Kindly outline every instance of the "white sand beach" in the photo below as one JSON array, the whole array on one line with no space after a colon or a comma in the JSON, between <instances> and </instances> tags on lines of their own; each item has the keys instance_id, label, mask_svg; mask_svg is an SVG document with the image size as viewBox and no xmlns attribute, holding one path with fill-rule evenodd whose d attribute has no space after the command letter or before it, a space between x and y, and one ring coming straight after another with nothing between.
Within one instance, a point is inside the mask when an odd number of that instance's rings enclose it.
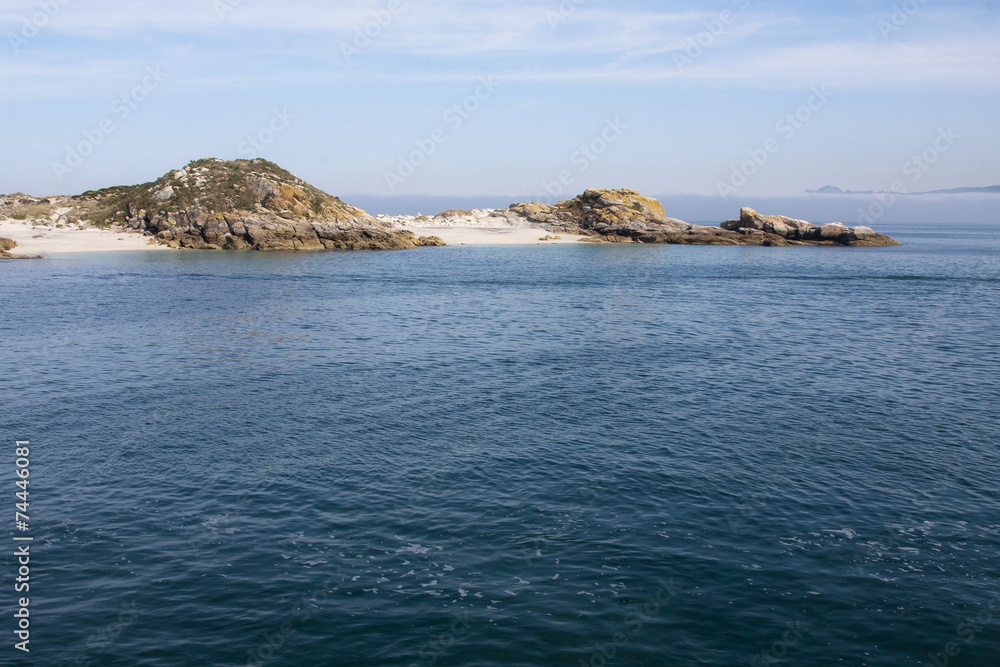
<instances>
[{"instance_id":1,"label":"white sand beach","mask_svg":"<svg viewBox=\"0 0 1000 667\"><path fill-rule=\"evenodd\" d=\"M581 239L588 237L566 234L556 234L539 229L517 228L494 228L451 226L445 227L412 227L403 227L419 236L439 236L448 246L463 245L514 245L576 243ZM539 240L548 235L551 240L543 241ZM553 240L556 235L562 238Z\"/></svg>"},{"instance_id":2,"label":"white sand beach","mask_svg":"<svg viewBox=\"0 0 1000 667\"><path fill-rule=\"evenodd\" d=\"M94 229L57 228L52 225L33 225L19 220L0 220L0 237L10 238L18 244L11 253L21 255L48 255L55 254L123 251L166 251L171 249L164 245L150 244L151 237L137 233ZM451 226L447 227L405 227L419 236L439 236L448 246L469 245L519 245L576 243L587 237L567 234L555 234L537 229L513 228L495 228ZM548 235L549 240L541 241Z\"/></svg>"},{"instance_id":3,"label":"white sand beach","mask_svg":"<svg viewBox=\"0 0 1000 667\"><path fill-rule=\"evenodd\" d=\"M57 228L52 225L35 225L21 221L7 219L0 221L0 236L14 240L18 244L10 253L18 255L40 255L118 251L165 251L171 249L161 245L149 245L152 237L133 232L119 232L95 229Z\"/></svg>"}]
</instances>

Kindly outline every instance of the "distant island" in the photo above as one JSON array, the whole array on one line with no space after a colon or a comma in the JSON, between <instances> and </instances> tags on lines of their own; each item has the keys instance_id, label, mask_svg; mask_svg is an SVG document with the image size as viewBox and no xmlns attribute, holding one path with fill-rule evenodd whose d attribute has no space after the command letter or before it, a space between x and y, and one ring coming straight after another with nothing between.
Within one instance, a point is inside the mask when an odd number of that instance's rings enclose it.
<instances>
[{"instance_id":1,"label":"distant island","mask_svg":"<svg viewBox=\"0 0 1000 667\"><path fill-rule=\"evenodd\" d=\"M983 187L968 187L908 193L910 192L885 190L877 191L872 190L864 191L860 191L844 190L835 186L830 185L814 190L805 190L807 194L863 195L887 194L917 196L924 195L931 195L978 194L1000 194L1000 185Z\"/></svg>"},{"instance_id":2,"label":"distant island","mask_svg":"<svg viewBox=\"0 0 1000 667\"><path fill-rule=\"evenodd\" d=\"M514 203L507 208L469 211L452 210L433 216L373 216L305 182L273 163L262 159L228 161L212 158L196 160L149 183L84 192L80 195L37 198L19 193L0 197L0 218L75 229L98 228L135 232L152 237L151 242L177 248L220 250L383 250L445 245L436 235L417 236L410 228L459 227L514 228L580 236L586 242L784 246L803 245L882 246L899 245L894 240L867 227L849 227L839 223L817 225L781 216L764 216L751 209L742 208L739 219L727 221L716 227L696 225L667 216L660 202L628 189L590 189L575 198L554 204Z\"/></svg>"}]
</instances>

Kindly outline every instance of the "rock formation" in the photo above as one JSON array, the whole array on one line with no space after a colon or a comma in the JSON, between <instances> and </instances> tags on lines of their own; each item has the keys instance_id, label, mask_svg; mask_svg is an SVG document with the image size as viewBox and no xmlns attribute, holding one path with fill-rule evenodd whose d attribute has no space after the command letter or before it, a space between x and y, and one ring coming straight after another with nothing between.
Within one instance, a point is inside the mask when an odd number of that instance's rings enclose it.
<instances>
[{"instance_id":1,"label":"rock formation","mask_svg":"<svg viewBox=\"0 0 1000 667\"><path fill-rule=\"evenodd\" d=\"M718 244L733 245L738 243L737 239L722 229L695 225L676 219L667 217L662 206L657 200L645 197L633 190L590 189L574 199L554 204L530 203L512 204L504 214L522 219L547 231L598 237L611 242L669 243L677 244Z\"/></svg>"},{"instance_id":2,"label":"rock formation","mask_svg":"<svg viewBox=\"0 0 1000 667\"><path fill-rule=\"evenodd\" d=\"M733 220L722 223L722 228L736 232L748 239L760 240L761 244L774 245L824 244L829 245L864 246L892 246L900 244L889 237L864 226L848 227L840 223L830 223L822 225L814 225L810 223L781 216L764 216L749 208L742 208L740 220Z\"/></svg>"},{"instance_id":3,"label":"rock formation","mask_svg":"<svg viewBox=\"0 0 1000 667\"><path fill-rule=\"evenodd\" d=\"M206 159L193 162L150 183L87 192L74 197L31 198L20 193L0 198L0 217L65 226L111 226L143 232L172 247L203 249L305 250L346 249L399 249L445 245L438 236L418 237L407 228L440 227L523 228L544 232L582 235L590 241L714 245L818 245L879 246L898 245L895 241L866 227L848 227L839 223L819 225L780 216L764 216L749 208L742 209L740 219L724 222L718 227L695 225L667 216L660 202L627 189L589 189L578 197L553 204L516 202L505 209L448 210L435 216L372 216L314 187L272 163L262 159L229 161Z\"/></svg>"},{"instance_id":4,"label":"rock formation","mask_svg":"<svg viewBox=\"0 0 1000 667\"><path fill-rule=\"evenodd\" d=\"M340 249L363 250L403 249L442 244L441 239L416 236L410 232L396 229L306 183L274 164L262 159L229 161L207 159L193 162L183 169L171 172L154 182L136 186L86 193L80 197L94 199L103 210L104 221L122 224L127 228L153 234L158 240L171 246L200 249L308 250Z\"/></svg>"},{"instance_id":5,"label":"rock formation","mask_svg":"<svg viewBox=\"0 0 1000 667\"><path fill-rule=\"evenodd\" d=\"M764 245L775 246L808 245L884 246L900 245L890 238L865 227L847 227L838 222L820 226L779 216L764 216L751 209L742 209L740 220L723 222L720 227L701 226L668 217L660 203L633 190L590 189L574 199L553 204L531 203L512 204L507 211L492 213L513 220L517 219L551 232L575 234L597 237L610 242L627 242L714 245Z\"/></svg>"},{"instance_id":6,"label":"rock formation","mask_svg":"<svg viewBox=\"0 0 1000 667\"><path fill-rule=\"evenodd\" d=\"M3 237L0 237L0 260L9 259L40 259L40 257L36 256L31 257L12 254L9 251L16 247L17 243L11 239Z\"/></svg>"},{"instance_id":7,"label":"rock formation","mask_svg":"<svg viewBox=\"0 0 1000 667\"><path fill-rule=\"evenodd\" d=\"M140 231L154 236L158 242L175 247L207 249L306 250L343 249L407 249L425 245L445 245L438 237L419 237L377 219L302 181L277 165L262 159L229 161L206 159L193 162L150 183L91 191L76 196L39 199L20 194L0 197L0 216L63 227L92 225Z\"/></svg>"}]
</instances>

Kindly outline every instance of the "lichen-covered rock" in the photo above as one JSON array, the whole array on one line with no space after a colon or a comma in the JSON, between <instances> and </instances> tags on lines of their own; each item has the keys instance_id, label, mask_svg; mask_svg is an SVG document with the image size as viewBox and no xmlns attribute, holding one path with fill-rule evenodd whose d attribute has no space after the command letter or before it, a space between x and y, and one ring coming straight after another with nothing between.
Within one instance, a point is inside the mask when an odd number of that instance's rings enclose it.
<instances>
[{"instance_id":1,"label":"lichen-covered rock","mask_svg":"<svg viewBox=\"0 0 1000 667\"><path fill-rule=\"evenodd\" d=\"M153 234L160 242L176 247L199 249L241 249L295 251L341 249L409 249L422 245L412 233L402 231L308 184L272 163L260 159L229 161L209 159L193 162L183 169L170 172L153 183L86 193L80 197L91 201L102 222L121 224L128 228Z\"/></svg>"},{"instance_id":2,"label":"lichen-covered rock","mask_svg":"<svg viewBox=\"0 0 1000 667\"><path fill-rule=\"evenodd\" d=\"M541 227L548 231L600 236L635 241L651 235L684 233L696 227L683 221L667 217L661 203L632 190L589 189L575 199L563 201L556 204L530 203L520 203L509 206L508 213Z\"/></svg>"},{"instance_id":3,"label":"lichen-covered rock","mask_svg":"<svg viewBox=\"0 0 1000 667\"><path fill-rule=\"evenodd\" d=\"M895 241L866 227L850 228L838 223L819 226L800 220L779 216L764 216L749 208L742 209L740 219L724 222L718 227L702 226L667 217L661 203L631 190L592 189L575 198L554 204L520 203L511 205L504 214L545 230L599 237L604 241L619 242L715 245L748 245L781 246L813 244L861 246L898 245Z\"/></svg>"},{"instance_id":4,"label":"lichen-covered rock","mask_svg":"<svg viewBox=\"0 0 1000 667\"><path fill-rule=\"evenodd\" d=\"M522 203L511 205L506 213L550 232L573 234L595 237L594 241L648 243L723 245L735 245L740 243L741 235L718 228L695 225L667 216L660 202L632 190L589 189L575 199L563 201L556 204Z\"/></svg>"},{"instance_id":5,"label":"lichen-covered rock","mask_svg":"<svg viewBox=\"0 0 1000 667\"><path fill-rule=\"evenodd\" d=\"M848 227L841 223L830 223L819 226L803 221L779 216L764 216L750 208L742 208L739 220L727 221L721 224L723 229L733 231L750 238L763 236L762 244L777 245L821 244L830 245L863 246L895 246L900 244L886 235L880 234L867 227Z\"/></svg>"}]
</instances>

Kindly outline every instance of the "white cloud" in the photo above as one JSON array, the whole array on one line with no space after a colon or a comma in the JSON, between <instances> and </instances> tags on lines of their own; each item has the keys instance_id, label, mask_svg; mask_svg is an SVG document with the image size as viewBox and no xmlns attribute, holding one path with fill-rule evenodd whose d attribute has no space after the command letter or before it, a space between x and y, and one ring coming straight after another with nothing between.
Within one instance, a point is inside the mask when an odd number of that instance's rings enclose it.
<instances>
[{"instance_id":1,"label":"white cloud","mask_svg":"<svg viewBox=\"0 0 1000 667\"><path fill-rule=\"evenodd\" d=\"M85 3L55 0L66 4L44 29L44 36L0 67L0 82L6 95L34 91L84 92L102 81L117 85L151 62L168 62L181 83L211 85L255 86L352 80L379 81L459 81L490 72L508 81L647 84L677 82L774 88L826 83L833 86L865 88L881 86L995 87L1000 81L1000 49L994 39L995 12L989 20L963 12L961 3L923 13L887 42L876 33L881 14L827 17L739 12L693 63L680 71L674 60L720 11L657 12L626 3L615 7L584 2L554 27L545 13L558 10L559 2L481 0L474 5L454 0L398 0L402 7L353 66L346 67L339 47L386 8L386 1L342 0L335 3L290 0L279 7L259 0L179 0L169 3L151 0L91 0ZM38 10L37 0L8 0L0 10L0 19L12 30ZM220 20L218 4L227 9Z\"/></svg>"}]
</instances>

